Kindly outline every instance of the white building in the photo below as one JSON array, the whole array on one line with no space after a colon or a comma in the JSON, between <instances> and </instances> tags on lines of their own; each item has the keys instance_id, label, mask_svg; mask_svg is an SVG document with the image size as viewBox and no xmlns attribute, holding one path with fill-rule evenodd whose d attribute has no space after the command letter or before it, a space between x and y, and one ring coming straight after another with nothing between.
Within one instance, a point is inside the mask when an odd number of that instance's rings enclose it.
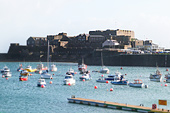
<instances>
[{"instance_id":1,"label":"white building","mask_svg":"<svg viewBox=\"0 0 170 113\"><path fill-rule=\"evenodd\" d=\"M119 45L119 43L115 40L109 40L109 39L105 41L102 45L102 47L114 47Z\"/></svg>"}]
</instances>

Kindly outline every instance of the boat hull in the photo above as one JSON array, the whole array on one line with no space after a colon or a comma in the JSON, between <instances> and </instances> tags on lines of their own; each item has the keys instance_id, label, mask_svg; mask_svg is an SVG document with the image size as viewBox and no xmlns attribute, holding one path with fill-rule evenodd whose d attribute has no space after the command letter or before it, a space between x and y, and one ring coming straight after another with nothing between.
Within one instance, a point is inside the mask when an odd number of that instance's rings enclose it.
<instances>
[{"instance_id":1,"label":"boat hull","mask_svg":"<svg viewBox=\"0 0 170 113\"><path fill-rule=\"evenodd\" d=\"M111 84L116 85L127 85L128 83L128 81L111 81Z\"/></svg>"},{"instance_id":2,"label":"boat hull","mask_svg":"<svg viewBox=\"0 0 170 113\"><path fill-rule=\"evenodd\" d=\"M142 84L139 84L129 83L129 86L132 87L139 88L143 88L144 86L143 82Z\"/></svg>"}]
</instances>

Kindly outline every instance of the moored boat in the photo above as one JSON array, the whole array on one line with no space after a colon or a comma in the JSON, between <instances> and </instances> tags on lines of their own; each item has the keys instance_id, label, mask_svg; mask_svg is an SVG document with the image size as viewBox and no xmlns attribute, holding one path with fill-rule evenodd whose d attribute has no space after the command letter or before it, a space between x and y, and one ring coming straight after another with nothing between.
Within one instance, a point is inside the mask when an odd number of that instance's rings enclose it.
<instances>
[{"instance_id":1,"label":"moored boat","mask_svg":"<svg viewBox=\"0 0 170 113\"><path fill-rule=\"evenodd\" d=\"M29 74L30 73L26 70L22 70L24 71L21 71L20 75L24 76L28 76Z\"/></svg>"},{"instance_id":2,"label":"moored boat","mask_svg":"<svg viewBox=\"0 0 170 113\"><path fill-rule=\"evenodd\" d=\"M124 77L125 76L121 75L120 80L117 80L111 81L111 84L116 85L127 85L128 84L128 80L123 79Z\"/></svg>"},{"instance_id":3,"label":"moored boat","mask_svg":"<svg viewBox=\"0 0 170 113\"><path fill-rule=\"evenodd\" d=\"M120 80L120 78L122 74L121 73L117 71L117 72L114 73L116 74L112 74L108 75L108 77L104 79L107 80L111 81L116 80Z\"/></svg>"},{"instance_id":4,"label":"moored boat","mask_svg":"<svg viewBox=\"0 0 170 113\"><path fill-rule=\"evenodd\" d=\"M72 74L74 76L75 73L73 69L71 68L65 73L68 74Z\"/></svg>"},{"instance_id":5,"label":"moored boat","mask_svg":"<svg viewBox=\"0 0 170 113\"><path fill-rule=\"evenodd\" d=\"M169 73L165 75L166 81L168 83L170 83L170 73Z\"/></svg>"},{"instance_id":6,"label":"moored boat","mask_svg":"<svg viewBox=\"0 0 170 113\"><path fill-rule=\"evenodd\" d=\"M102 67L100 71L100 73L107 74L109 74L109 69L107 67L103 66Z\"/></svg>"},{"instance_id":7,"label":"moored boat","mask_svg":"<svg viewBox=\"0 0 170 113\"><path fill-rule=\"evenodd\" d=\"M81 80L91 80L92 78L90 74L89 73L85 73L80 77L78 78Z\"/></svg>"},{"instance_id":8,"label":"moored boat","mask_svg":"<svg viewBox=\"0 0 170 113\"><path fill-rule=\"evenodd\" d=\"M20 81L27 81L28 80L28 76L24 76L20 75L19 78Z\"/></svg>"},{"instance_id":9,"label":"moored boat","mask_svg":"<svg viewBox=\"0 0 170 113\"><path fill-rule=\"evenodd\" d=\"M45 79L40 79L42 78L38 79L37 86L40 87L43 85L46 86L46 84Z\"/></svg>"},{"instance_id":10,"label":"moored boat","mask_svg":"<svg viewBox=\"0 0 170 113\"><path fill-rule=\"evenodd\" d=\"M2 75L2 76L7 77L11 77L12 76L11 72L4 72Z\"/></svg>"},{"instance_id":11,"label":"moored boat","mask_svg":"<svg viewBox=\"0 0 170 113\"><path fill-rule=\"evenodd\" d=\"M1 71L1 73L10 72L10 70L6 65Z\"/></svg>"},{"instance_id":12,"label":"moored boat","mask_svg":"<svg viewBox=\"0 0 170 113\"><path fill-rule=\"evenodd\" d=\"M23 70L22 65L23 64L20 64L18 69L16 70L18 71L22 71Z\"/></svg>"},{"instance_id":13,"label":"moored boat","mask_svg":"<svg viewBox=\"0 0 170 113\"><path fill-rule=\"evenodd\" d=\"M41 78L44 79L52 79L52 75L47 72L43 72L41 75Z\"/></svg>"},{"instance_id":14,"label":"moored boat","mask_svg":"<svg viewBox=\"0 0 170 113\"><path fill-rule=\"evenodd\" d=\"M158 69L157 69L155 74L150 74L150 78L149 76L150 80L150 81L161 82L162 80L162 75Z\"/></svg>"},{"instance_id":15,"label":"moored boat","mask_svg":"<svg viewBox=\"0 0 170 113\"><path fill-rule=\"evenodd\" d=\"M143 80L137 79L133 81L135 82L133 83L131 83L127 84L131 87L142 88L144 87L144 83L141 81Z\"/></svg>"},{"instance_id":16,"label":"moored boat","mask_svg":"<svg viewBox=\"0 0 170 113\"><path fill-rule=\"evenodd\" d=\"M74 79L72 74L68 74L67 76L66 74L64 81L63 80L64 84L65 85L74 85L75 83L75 79Z\"/></svg>"},{"instance_id":17,"label":"moored boat","mask_svg":"<svg viewBox=\"0 0 170 113\"><path fill-rule=\"evenodd\" d=\"M34 72L38 69L31 69L33 68L29 65L23 70L27 70L29 72Z\"/></svg>"},{"instance_id":18,"label":"moored boat","mask_svg":"<svg viewBox=\"0 0 170 113\"><path fill-rule=\"evenodd\" d=\"M57 71L57 68L55 64L52 64L50 67L50 71L54 71L53 72Z\"/></svg>"}]
</instances>

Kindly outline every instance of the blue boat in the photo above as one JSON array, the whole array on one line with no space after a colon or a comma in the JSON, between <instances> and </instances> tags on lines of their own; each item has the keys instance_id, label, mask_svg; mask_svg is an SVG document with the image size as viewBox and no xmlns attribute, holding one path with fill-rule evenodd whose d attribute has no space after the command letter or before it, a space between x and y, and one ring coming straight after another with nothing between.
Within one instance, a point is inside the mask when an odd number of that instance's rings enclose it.
<instances>
[{"instance_id":1,"label":"blue boat","mask_svg":"<svg viewBox=\"0 0 170 113\"><path fill-rule=\"evenodd\" d=\"M119 80L117 81L111 81L111 84L118 85L127 85L128 84L128 80L122 80L124 81Z\"/></svg>"}]
</instances>

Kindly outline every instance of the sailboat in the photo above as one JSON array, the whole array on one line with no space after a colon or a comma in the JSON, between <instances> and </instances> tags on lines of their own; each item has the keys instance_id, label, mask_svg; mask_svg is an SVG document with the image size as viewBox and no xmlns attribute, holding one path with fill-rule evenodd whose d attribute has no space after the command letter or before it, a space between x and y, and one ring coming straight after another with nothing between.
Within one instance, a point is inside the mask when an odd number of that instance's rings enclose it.
<instances>
[{"instance_id":1,"label":"sailboat","mask_svg":"<svg viewBox=\"0 0 170 113\"><path fill-rule=\"evenodd\" d=\"M52 75L48 73L48 70L47 70L41 74L41 78L44 79L52 79ZM47 67L50 67L49 66L49 40L48 43L48 48L47 52L48 50L47 55ZM49 69L50 68L48 68L48 69Z\"/></svg>"},{"instance_id":2,"label":"sailboat","mask_svg":"<svg viewBox=\"0 0 170 113\"><path fill-rule=\"evenodd\" d=\"M100 72L100 73L107 74L109 73L109 69L103 65L103 59L102 50L101 53L101 60L102 66Z\"/></svg>"}]
</instances>

